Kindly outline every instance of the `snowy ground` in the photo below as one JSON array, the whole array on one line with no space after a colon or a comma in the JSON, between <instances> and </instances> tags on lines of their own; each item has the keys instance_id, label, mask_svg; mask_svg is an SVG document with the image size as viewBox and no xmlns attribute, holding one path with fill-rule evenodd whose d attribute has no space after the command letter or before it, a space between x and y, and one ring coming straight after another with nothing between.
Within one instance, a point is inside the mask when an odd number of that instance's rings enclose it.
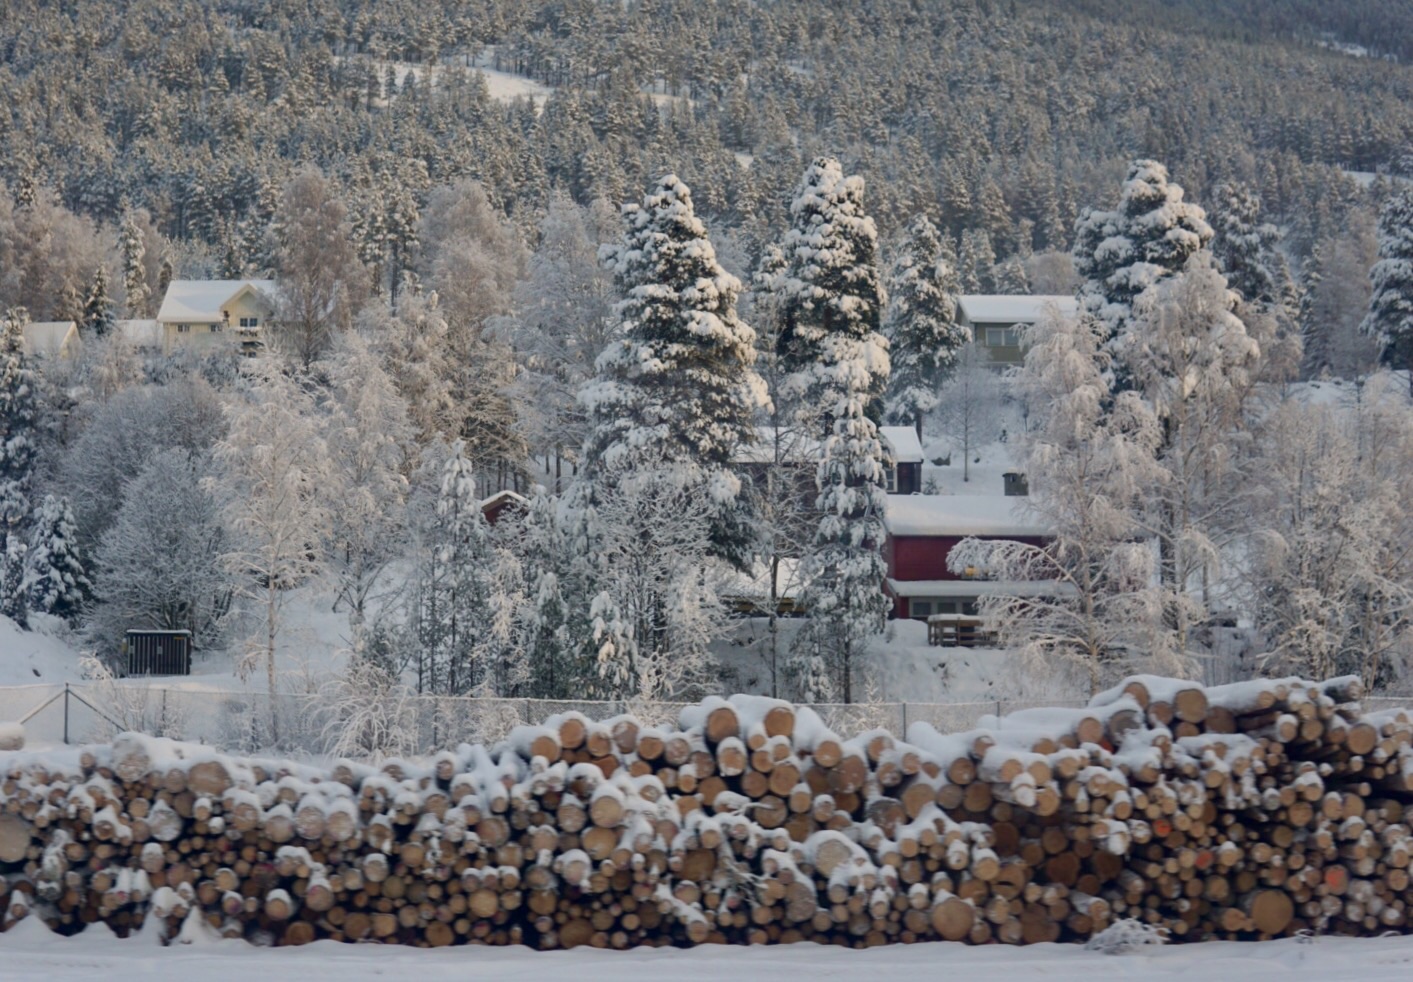
<instances>
[{"instance_id":1,"label":"snowy ground","mask_svg":"<svg viewBox=\"0 0 1413 982\"><path fill-rule=\"evenodd\" d=\"M143 939L120 941L96 929L69 940L55 936L37 922L27 921L0 937L0 977L68 982L202 978L203 982L248 982L253 978L299 978L304 982L415 978L425 981L480 979L508 982L561 982L565 978L692 982L747 982L794 977L859 980L890 979L929 980L945 978L1043 979L1047 982L1091 982L1109 979L1239 980L1257 982L1297 979L1370 982L1407 979L1413 971L1413 938L1289 940L1258 943L1213 943L1155 948L1114 957L1086 952L1077 946L1039 945L1023 948L932 943L857 951L808 944L750 948L705 947L692 950L534 952L520 947L428 950L321 942L298 949L257 949L237 940L190 947L158 948Z\"/></svg>"}]
</instances>

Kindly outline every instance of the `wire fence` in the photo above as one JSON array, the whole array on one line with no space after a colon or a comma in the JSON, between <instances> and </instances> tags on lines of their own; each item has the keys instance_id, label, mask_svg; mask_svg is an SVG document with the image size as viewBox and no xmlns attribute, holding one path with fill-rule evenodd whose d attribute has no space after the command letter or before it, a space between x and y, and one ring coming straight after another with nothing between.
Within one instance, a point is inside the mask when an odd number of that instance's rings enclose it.
<instances>
[{"instance_id":1,"label":"wire fence","mask_svg":"<svg viewBox=\"0 0 1413 982\"><path fill-rule=\"evenodd\" d=\"M515 726L538 724L555 714L576 711L597 722L628 713L647 725L673 726L686 704L643 700L582 701L424 696L401 693L368 696L360 703L332 700L318 694L198 690L119 682L87 682L0 688L0 721L22 721L29 745L82 744L109 739L118 732L131 731L209 745L232 753L275 752L305 756L425 755L463 743L493 743L505 738ZM941 732L961 732L983 725L1004 730L1007 715L1030 708L1079 708L1084 700L996 700L944 703L883 702L810 705L833 731L850 737L877 728L902 736L913 723L926 722ZM1411 697L1368 697L1363 704L1371 710L1413 706Z\"/></svg>"}]
</instances>

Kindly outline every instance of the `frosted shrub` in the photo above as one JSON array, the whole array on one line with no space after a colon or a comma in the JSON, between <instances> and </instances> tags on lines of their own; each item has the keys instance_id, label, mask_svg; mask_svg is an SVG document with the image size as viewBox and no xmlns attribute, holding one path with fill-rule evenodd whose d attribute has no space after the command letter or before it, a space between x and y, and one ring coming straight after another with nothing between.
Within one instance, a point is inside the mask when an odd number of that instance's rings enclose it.
<instances>
[{"instance_id":1,"label":"frosted shrub","mask_svg":"<svg viewBox=\"0 0 1413 982\"><path fill-rule=\"evenodd\" d=\"M1169 939L1167 928L1144 923L1136 919L1128 918L1116 922L1089 939L1085 946L1086 950L1112 955L1129 953L1146 947L1166 944Z\"/></svg>"}]
</instances>

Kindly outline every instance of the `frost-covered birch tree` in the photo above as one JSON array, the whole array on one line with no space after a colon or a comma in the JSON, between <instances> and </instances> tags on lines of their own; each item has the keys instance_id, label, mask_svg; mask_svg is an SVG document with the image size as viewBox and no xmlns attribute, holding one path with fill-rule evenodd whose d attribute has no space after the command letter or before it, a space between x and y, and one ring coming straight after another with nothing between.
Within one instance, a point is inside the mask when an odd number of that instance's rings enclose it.
<instances>
[{"instance_id":1,"label":"frost-covered birch tree","mask_svg":"<svg viewBox=\"0 0 1413 982\"><path fill-rule=\"evenodd\" d=\"M939 387L958 361L960 350L971 340L969 331L956 321L956 296L959 291L953 261L946 255L939 230L924 216L918 216L909 227L902 251L894 265L889 284L889 300L884 321L884 333L890 341L890 371L886 410L890 422L914 425L921 439L923 418L937 405Z\"/></svg>"},{"instance_id":2,"label":"frost-covered birch tree","mask_svg":"<svg viewBox=\"0 0 1413 982\"><path fill-rule=\"evenodd\" d=\"M251 364L249 390L237 394L226 410L228 431L213 450L218 470L211 484L223 504L223 512L231 537L222 562L237 579L237 591L253 605L259 624L245 639L239 664L243 674L263 666L272 703L272 735L278 740L277 714L273 712L278 686L277 656L284 608L289 591L324 570L331 518L327 494L331 473L327 445L320 428L315 401L300 381L287 377L272 360L260 359Z\"/></svg>"},{"instance_id":3,"label":"frost-covered birch tree","mask_svg":"<svg viewBox=\"0 0 1413 982\"><path fill-rule=\"evenodd\" d=\"M1015 382L1021 396L1046 409L1035 428L1017 441L1016 453L1031 486L1027 507L1036 522L1052 532L1046 544L966 539L951 551L947 560L953 569L979 568L995 579L1019 584L1015 590L981 598L980 613L1005 646L1020 650L1032 678L1060 681L1092 694L1133 671L1182 674L1187 667L1164 625L1162 596L1153 586L1155 556L1140 521L1140 506L1150 489L1165 478L1154 456L1161 437L1155 417L1135 392L1112 393L1098 324L1093 318L1066 318L1052 312L1028 330L1026 361Z\"/></svg>"},{"instance_id":4,"label":"frost-covered birch tree","mask_svg":"<svg viewBox=\"0 0 1413 982\"><path fill-rule=\"evenodd\" d=\"M554 194L540 226L540 242L527 264L526 276L514 290L515 311L499 328L508 335L525 370L515 383L521 400L522 422L528 432L532 448L553 458L553 474L556 485L565 478L563 462L576 460L587 434L587 418L577 400L577 391L594 376L596 358L605 350L614 321L615 290L612 271L598 261L598 245L617 231L617 216L601 201L583 209L564 194Z\"/></svg>"},{"instance_id":5,"label":"frost-covered birch tree","mask_svg":"<svg viewBox=\"0 0 1413 982\"><path fill-rule=\"evenodd\" d=\"M1154 454L1166 477L1153 488L1145 507L1145 525L1158 541L1161 581L1170 594L1170 620L1179 648L1188 649L1193 643L1192 632L1215 602L1213 592L1229 530L1240 521L1240 485L1233 480L1242 439L1244 402L1259 364L1260 348L1235 312L1239 299L1214 266L1209 252L1197 253L1180 272L1163 280L1135 300L1135 325L1126 355L1131 383L1157 418L1161 438Z\"/></svg>"},{"instance_id":6,"label":"frost-covered birch tree","mask_svg":"<svg viewBox=\"0 0 1413 982\"><path fill-rule=\"evenodd\" d=\"M1279 405L1261 421L1250 472L1253 487L1242 579L1258 628L1268 640L1262 668L1274 675L1297 673L1310 679L1357 673L1371 687L1407 678L1413 663L1413 519L1406 492L1407 476L1413 468L1413 422L1396 380L1386 373L1372 378L1358 407L1307 405L1293 399Z\"/></svg>"},{"instance_id":7,"label":"frost-covered birch tree","mask_svg":"<svg viewBox=\"0 0 1413 982\"><path fill-rule=\"evenodd\" d=\"M407 469L411 451L412 433L405 403L377 357L357 334L341 334L327 369L330 383L324 420L332 479L326 491L331 507L330 565L337 579L336 605L347 605L355 649L359 646L366 621L368 605L388 564L401 555L396 543L405 532L405 504L408 492Z\"/></svg>"},{"instance_id":8,"label":"frost-covered birch tree","mask_svg":"<svg viewBox=\"0 0 1413 982\"><path fill-rule=\"evenodd\" d=\"M197 650L219 647L224 638L236 581L223 563L230 544L218 501L202 478L212 466L209 455L179 448L155 451L126 486L123 501L95 549L93 565L94 603L88 618L88 635L101 651L112 651L129 628L191 630Z\"/></svg>"}]
</instances>

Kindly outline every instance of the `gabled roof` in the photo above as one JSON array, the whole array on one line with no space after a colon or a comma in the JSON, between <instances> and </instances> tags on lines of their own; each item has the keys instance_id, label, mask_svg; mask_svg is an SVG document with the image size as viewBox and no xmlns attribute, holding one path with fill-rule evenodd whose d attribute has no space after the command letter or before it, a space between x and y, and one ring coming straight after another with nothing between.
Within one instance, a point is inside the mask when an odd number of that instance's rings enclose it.
<instances>
[{"instance_id":1,"label":"gabled roof","mask_svg":"<svg viewBox=\"0 0 1413 982\"><path fill-rule=\"evenodd\" d=\"M169 285L156 319L161 322L220 322L221 308L247 289L252 289L264 295L272 303L277 289L273 280L174 280Z\"/></svg>"},{"instance_id":2,"label":"gabled roof","mask_svg":"<svg viewBox=\"0 0 1413 982\"><path fill-rule=\"evenodd\" d=\"M880 426L879 435L885 443L894 463L921 463L924 459L923 449L914 427L908 426Z\"/></svg>"},{"instance_id":3,"label":"gabled roof","mask_svg":"<svg viewBox=\"0 0 1413 982\"><path fill-rule=\"evenodd\" d=\"M884 518L886 530L894 536L923 537L977 536L986 537L1042 537L1052 533L1028 512L1028 498L1020 496L947 495L925 495L888 495Z\"/></svg>"},{"instance_id":4,"label":"gabled roof","mask_svg":"<svg viewBox=\"0 0 1413 982\"><path fill-rule=\"evenodd\" d=\"M961 295L957 300L964 318L971 323L1005 324L1034 323L1039 320L1047 307L1052 305L1063 315L1071 315L1077 312L1078 306L1075 296L1059 295Z\"/></svg>"},{"instance_id":5,"label":"gabled roof","mask_svg":"<svg viewBox=\"0 0 1413 982\"><path fill-rule=\"evenodd\" d=\"M22 327L23 344L27 354L54 358L66 354L66 347L78 343L79 338L75 322L71 320L63 321L30 322Z\"/></svg>"}]
</instances>

